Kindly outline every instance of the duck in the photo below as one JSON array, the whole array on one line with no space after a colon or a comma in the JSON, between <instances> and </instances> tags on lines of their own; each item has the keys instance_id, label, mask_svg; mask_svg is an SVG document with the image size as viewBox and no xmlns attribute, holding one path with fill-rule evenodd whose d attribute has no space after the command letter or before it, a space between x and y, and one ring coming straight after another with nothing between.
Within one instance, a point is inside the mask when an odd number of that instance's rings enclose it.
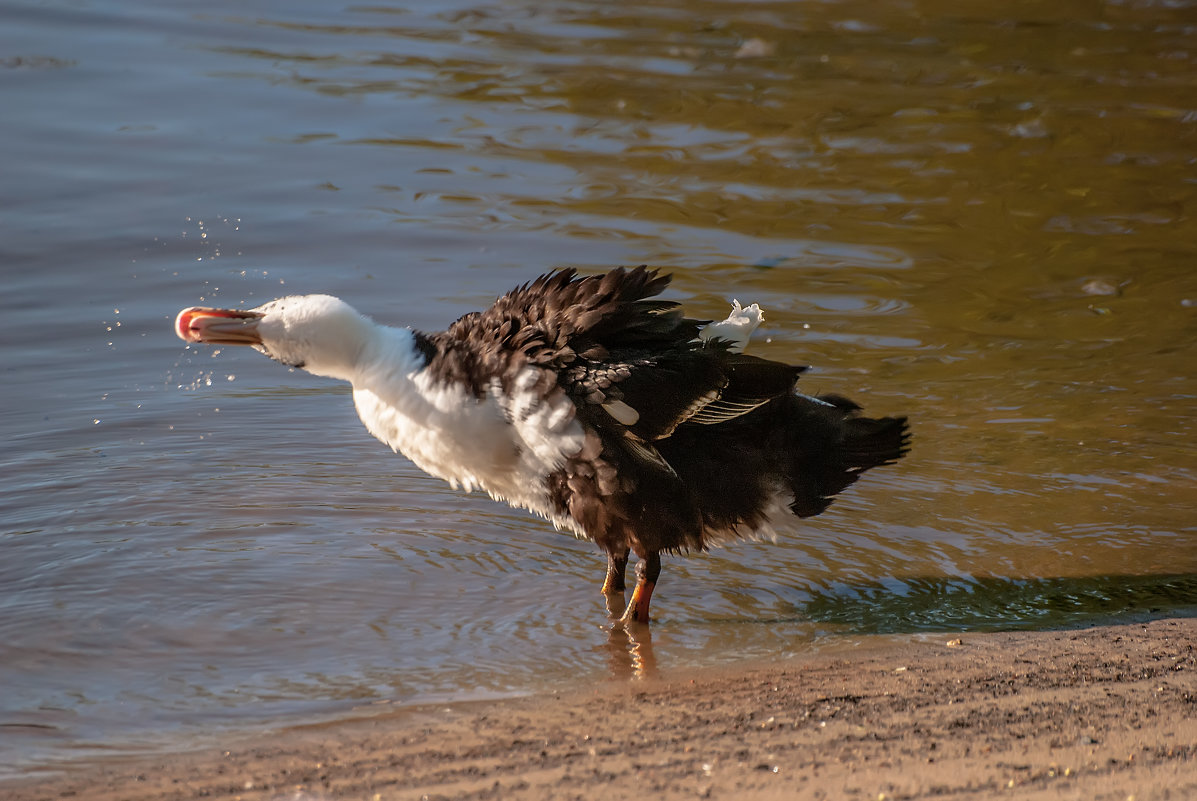
<instances>
[{"instance_id":1,"label":"duck","mask_svg":"<svg viewBox=\"0 0 1197 801\"><path fill-rule=\"evenodd\" d=\"M906 416L866 417L859 405L838 394L805 395L796 388L805 367L745 354L748 341L764 317L758 305L735 302L727 320L714 322L687 317L677 302L660 298L672 276L644 265L582 276L573 268L557 268L500 296L488 309L463 315L444 330L432 333L377 323L337 297L318 294L281 297L251 309L187 307L175 317L175 331L186 343L247 346L286 366L349 383L358 416L369 433L426 472L466 491L480 489L499 501L544 517L560 530L595 543L608 559L601 593L623 599L630 556L637 557L633 592L614 622L620 626L649 623L651 602L662 571L661 555L686 555L737 541L772 536L791 521L820 514L867 470L895 463L910 450L910 430Z\"/></svg>"}]
</instances>

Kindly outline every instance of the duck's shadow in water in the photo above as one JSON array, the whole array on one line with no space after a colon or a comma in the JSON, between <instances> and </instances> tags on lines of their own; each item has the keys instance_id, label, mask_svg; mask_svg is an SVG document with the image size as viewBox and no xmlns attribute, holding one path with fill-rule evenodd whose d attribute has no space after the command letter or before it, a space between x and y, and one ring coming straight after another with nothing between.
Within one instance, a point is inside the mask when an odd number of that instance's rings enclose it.
<instances>
[{"instance_id":1,"label":"duck's shadow in water","mask_svg":"<svg viewBox=\"0 0 1197 801\"><path fill-rule=\"evenodd\" d=\"M849 634L908 634L961 631L1066 629L1168 615L1197 616L1197 573L1136 575L1110 575L1016 579L992 577L970 578L896 578L891 580L838 585L811 593L808 601L794 610L814 624L833 624Z\"/></svg>"}]
</instances>

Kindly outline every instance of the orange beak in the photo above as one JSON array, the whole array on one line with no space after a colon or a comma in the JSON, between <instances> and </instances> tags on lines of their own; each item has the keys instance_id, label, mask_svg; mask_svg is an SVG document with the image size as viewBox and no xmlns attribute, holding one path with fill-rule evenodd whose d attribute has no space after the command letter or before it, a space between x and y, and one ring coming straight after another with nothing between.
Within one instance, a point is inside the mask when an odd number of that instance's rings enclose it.
<instances>
[{"instance_id":1,"label":"orange beak","mask_svg":"<svg viewBox=\"0 0 1197 801\"><path fill-rule=\"evenodd\" d=\"M265 315L255 311L201 307L191 307L181 311L175 321L175 330L178 336L188 343L198 343L232 345L261 345L261 339L257 329L259 320Z\"/></svg>"}]
</instances>

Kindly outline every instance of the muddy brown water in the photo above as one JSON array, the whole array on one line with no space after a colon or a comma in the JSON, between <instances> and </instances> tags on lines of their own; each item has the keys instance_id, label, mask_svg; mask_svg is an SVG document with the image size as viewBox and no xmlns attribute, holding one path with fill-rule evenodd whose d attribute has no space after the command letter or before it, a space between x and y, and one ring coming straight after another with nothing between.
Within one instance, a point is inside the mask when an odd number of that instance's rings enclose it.
<instances>
[{"instance_id":1,"label":"muddy brown water","mask_svg":"<svg viewBox=\"0 0 1197 801\"><path fill-rule=\"evenodd\" d=\"M1070 625L1197 609L1197 379L1197 17L1180 2L592 3L207 3L200 7L122 0L101 5L6 3L0 40L3 405L0 517L0 748L5 776L115 751L170 747L286 721L367 713L376 706L509 694L850 644L862 636ZM755 353L812 365L807 390L844 392L877 413L911 415L916 446L902 465L873 472L822 516L777 539L666 562L651 635L612 635L599 593L602 555L531 517L429 479L364 433L344 387L286 370L252 353L185 348L170 332L174 312L193 303L253 305L286 292L333 292L384 321L434 330L555 264L590 270L648 262L677 274L671 294L697 316L722 317L732 296L767 309Z\"/></svg>"}]
</instances>

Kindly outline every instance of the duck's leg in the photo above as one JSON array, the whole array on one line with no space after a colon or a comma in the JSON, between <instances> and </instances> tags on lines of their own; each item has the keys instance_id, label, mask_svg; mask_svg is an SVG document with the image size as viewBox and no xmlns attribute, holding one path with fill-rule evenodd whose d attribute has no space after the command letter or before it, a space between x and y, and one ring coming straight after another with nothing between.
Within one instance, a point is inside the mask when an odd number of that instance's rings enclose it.
<instances>
[{"instance_id":1,"label":"duck's leg","mask_svg":"<svg viewBox=\"0 0 1197 801\"><path fill-rule=\"evenodd\" d=\"M625 547L618 555L614 550L607 553L608 560L607 572L602 589L603 594L611 594L624 591L626 587L625 574L629 556L629 549Z\"/></svg>"},{"instance_id":2,"label":"duck's leg","mask_svg":"<svg viewBox=\"0 0 1197 801\"><path fill-rule=\"evenodd\" d=\"M631 599L620 620L621 623L634 622L647 624L649 620L649 612L651 597L661 570L661 565L659 552L654 551L646 554L637 565L637 580Z\"/></svg>"}]
</instances>

